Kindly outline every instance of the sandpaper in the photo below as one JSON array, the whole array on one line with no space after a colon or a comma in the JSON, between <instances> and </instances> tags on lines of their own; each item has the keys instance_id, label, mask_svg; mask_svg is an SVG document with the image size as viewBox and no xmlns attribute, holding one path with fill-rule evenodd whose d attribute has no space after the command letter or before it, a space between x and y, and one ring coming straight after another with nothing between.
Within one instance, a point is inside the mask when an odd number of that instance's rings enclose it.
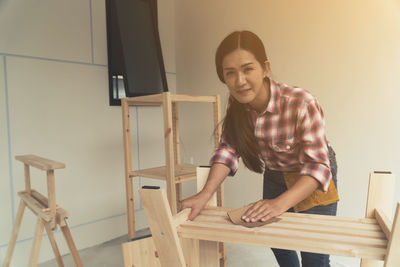
<instances>
[{"instance_id":1,"label":"sandpaper","mask_svg":"<svg viewBox=\"0 0 400 267\"><path fill-rule=\"evenodd\" d=\"M233 223L237 225L241 225L250 228L262 226L268 224L282 220L279 218L271 218L271 219L264 222L263 221L251 222L247 222L241 219L241 218L250 206L251 205L248 205L241 208L235 209L228 212L228 216L232 222Z\"/></svg>"}]
</instances>

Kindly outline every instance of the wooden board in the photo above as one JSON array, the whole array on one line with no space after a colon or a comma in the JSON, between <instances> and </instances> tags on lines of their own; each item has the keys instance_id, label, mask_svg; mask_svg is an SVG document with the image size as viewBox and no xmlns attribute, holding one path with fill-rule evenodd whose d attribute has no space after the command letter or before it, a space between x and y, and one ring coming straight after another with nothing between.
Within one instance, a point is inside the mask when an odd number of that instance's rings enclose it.
<instances>
[{"instance_id":1,"label":"wooden board","mask_svg":"<svg viewBox=\"0 0 400 267\"><path fill-rule=\"evenodd\" d=\"M161 267L161 265L152 237L144 238L123 243L122 248L124 267L140 266L153 267Z\"/></svg>"},{"instance_id":2,"label":"wooden board","mask_svg":"<svg viewBox=\"0 0 400 267\"><path fill-rule=\"evenodd\" d=\"M227 209L217 207L213 208L208 207L193 221L187 221L181 224L177 230L179 236L186 238L197 238L203 240L207 240L266 246L287 249L291 249L319 253L331 254L352 257L358 257L382 260L385 258L387 244L388 242L377 221L373 219L357 219L308 214L290 213L285 213L279 217L281 221L257 228L246 228L242 226L233 225L230 221L227 215Z\"/></svg>"},{"instance_id":3,"label":"wooden board","mask_svg":"<svg viewBox=\"0 0 400 267\"><path fill-rule=\"evenodd\" d=\"M49 170L60 169L65 168L65 164L60 162L55 161L40 157L35 155L30 154L28 155L23 155L15 156L15 159L22 162L27 165L35 167L42 170Z\"/></svg>"}]
</instances>

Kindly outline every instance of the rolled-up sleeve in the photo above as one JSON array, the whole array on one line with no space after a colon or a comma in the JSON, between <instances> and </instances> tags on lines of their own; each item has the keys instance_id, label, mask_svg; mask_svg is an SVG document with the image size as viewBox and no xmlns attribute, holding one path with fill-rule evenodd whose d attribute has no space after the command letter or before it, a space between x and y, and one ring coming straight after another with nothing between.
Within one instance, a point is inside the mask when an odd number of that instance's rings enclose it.
<instances>
[{"instance_id":1,"label":"rolled-up sleeve","mask_svg":"<svg viewBox=\"0 0 400 267\"><path fill-rule=\"evenodd\" d=\"M231 169L229 176L234 176L238 168L239 158L239 157L234 148L232 148L222 137L221 141L218 146L210 160L210 165L212 165L215 163L220 163L225 165Z\"/></svg>"},{"instance_id":2,"label":"rolled-up sleeve","mask_svg":"<svg viewBox=\"0 0 400 267\"><path fill-rule=\"evenodd\" d=\"M325 124L324 115L322 110L316 99L314 100L303 104L299 112L299 118L297 127L301 140L302 145L300 153L300 161L302 164L300 175L306 175L311 176L320 182L322 191L327 192L332 177L330 169L328 145L327 142L325 130Z\"/></svg>"}]
</instances>

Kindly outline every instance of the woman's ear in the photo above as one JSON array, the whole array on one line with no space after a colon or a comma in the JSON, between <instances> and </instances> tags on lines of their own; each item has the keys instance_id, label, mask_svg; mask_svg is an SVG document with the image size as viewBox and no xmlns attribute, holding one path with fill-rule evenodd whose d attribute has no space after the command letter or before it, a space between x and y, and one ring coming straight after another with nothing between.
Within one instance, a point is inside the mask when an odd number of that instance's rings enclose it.
<instances>
[{"instance_id":1,"label":"woman's ear","mask_svg":"<svg viewBox=\"0 0 400 267\"><path fill-rule=\"evenodd\" d=\"M264 63L264 78L268 76L268 74L270 71L270 63L267 59Z\"/></svg>"}]
</instances>

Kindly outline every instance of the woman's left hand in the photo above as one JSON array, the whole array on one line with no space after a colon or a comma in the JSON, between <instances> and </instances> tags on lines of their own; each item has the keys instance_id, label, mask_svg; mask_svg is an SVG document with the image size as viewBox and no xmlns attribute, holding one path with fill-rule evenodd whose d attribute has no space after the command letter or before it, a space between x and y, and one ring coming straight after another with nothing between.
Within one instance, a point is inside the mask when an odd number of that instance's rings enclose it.
<instances>
[{"instance_id":1,"label":"woman's left hand","mask_svg":"<svg viewBox=\"0 0 400 267\"><path fill-rule=\"evenodd\" d=\"M279 199L275 198L276 199L268 199L260 200L252 204L244 214L243 213L242 220L243 220L247 222L267 221L282 214L283 213L288 209Z\"/></svg>"}]
</instances>

